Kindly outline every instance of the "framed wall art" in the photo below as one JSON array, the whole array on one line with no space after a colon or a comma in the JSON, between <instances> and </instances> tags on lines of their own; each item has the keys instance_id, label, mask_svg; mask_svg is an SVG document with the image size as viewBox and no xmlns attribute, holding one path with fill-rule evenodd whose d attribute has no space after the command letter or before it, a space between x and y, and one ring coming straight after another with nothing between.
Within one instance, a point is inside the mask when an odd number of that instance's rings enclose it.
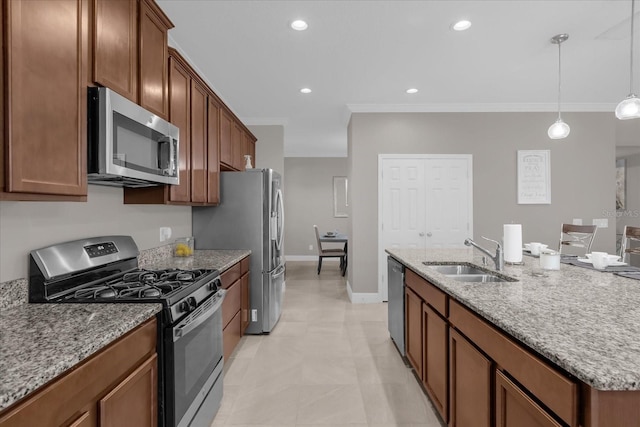
<instances>
[{"instance_id":1,"label":"framed wall art","mask_svg":"<svg viewBox=\"0 0 640 427\"><path fill-rule=\"evenodd\" d=\"M551 204L550 164L550 150L517 150L517 204Z\"/></svg>"}]
</instances>

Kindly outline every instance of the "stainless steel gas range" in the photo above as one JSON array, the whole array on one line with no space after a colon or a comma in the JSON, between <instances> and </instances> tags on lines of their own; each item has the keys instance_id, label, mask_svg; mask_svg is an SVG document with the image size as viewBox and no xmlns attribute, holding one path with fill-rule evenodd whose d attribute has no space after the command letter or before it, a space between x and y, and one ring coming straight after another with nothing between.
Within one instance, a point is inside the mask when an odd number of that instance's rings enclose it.
<instances>
[{"instance_id":1,"label":"stainless steel gas range","mask_svg":"<svg viewBox=\"0 0 640 427\"><path fill-rule=\"evenodd\" d=\"M222 396L223 347L221 306L226 291L221 288L218 270L182 270L178 269L150 270L138 267L137 258L139 250L130 236L105 236L67 242L32 251L29 266L29 301L36 303L110 303L145 302L162 304L163 308L159 315L158 347L159 369L158 393L159 423L160 427L209 427L219 407Z\"/></svg>"}]
</instances>

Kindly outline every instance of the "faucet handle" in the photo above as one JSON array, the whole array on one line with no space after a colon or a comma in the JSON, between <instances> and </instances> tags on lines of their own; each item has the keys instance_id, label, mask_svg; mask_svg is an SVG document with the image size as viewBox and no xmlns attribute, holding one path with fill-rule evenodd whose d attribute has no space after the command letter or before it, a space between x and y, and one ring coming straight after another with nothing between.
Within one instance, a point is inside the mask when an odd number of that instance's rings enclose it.
<instances>
[{"instance_id":1,"label":"faucet handle","mask_svg":"<svg viewBox=\"0 0 640 427\"><path fill-rule=\"evenodd\" d=\"M501 248L501 243L498 241L488 238L484 236L480 236L484 239L487 240L496 244L498 248Z\"/></svg>"}]
</instances>

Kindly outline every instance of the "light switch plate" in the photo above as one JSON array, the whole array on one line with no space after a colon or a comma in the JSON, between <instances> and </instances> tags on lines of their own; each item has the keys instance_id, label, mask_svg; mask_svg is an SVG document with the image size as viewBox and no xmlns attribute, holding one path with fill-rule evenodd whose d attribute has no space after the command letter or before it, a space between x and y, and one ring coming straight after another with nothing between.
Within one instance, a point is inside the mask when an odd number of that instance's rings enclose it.
<instances>
[{"instance_id":1,"label":"light switch plate","mask_svg":"<svg viewBox=\"0 0 640 427\"><path fill-rule=\"evenodd\" d=\"M171 237L172 231L170 227L160 227L159 232L159 236L160 242L163 242Z\"/></svg>"},{"instance_id":2,"label":"light switch plate","mask_svg":"<svg viewBox=\"0 0 640 427\"><path fill-rule=\"evenodd\" d=\"M580 218L573 218L572 223L574 225L582 225L583 223L582 219Z\"/></svg>"},{"instance_id":3,"label":"light switch plate","mask_svg":"<svg viewBox=\"0 0 640 427\"><path fill-rule=\"evenodd\" d=\"M608 228L608 219L606 218L602 218L604 219L594 219L592 220L592 224L597 226L599 228Z\"/></svg>"}]
</instances>

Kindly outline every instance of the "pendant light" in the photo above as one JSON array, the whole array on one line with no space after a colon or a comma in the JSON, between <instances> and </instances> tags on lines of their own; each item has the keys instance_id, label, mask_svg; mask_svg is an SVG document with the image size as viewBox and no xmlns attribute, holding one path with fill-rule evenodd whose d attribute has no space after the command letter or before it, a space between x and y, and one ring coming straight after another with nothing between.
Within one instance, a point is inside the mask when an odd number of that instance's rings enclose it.
<instances>
[{"instance_id":1,"label":"pendant light","mask_svg":"<svg viewBox=\"0 0 640 427\"><path fill-rule=\"evenodd\" d=\"M551 38L551 44L558 44L558 116L557 120L548 128L548 136L552 139L559 139L566 138L570 132L570 126L564 122L561 117L560 106L561 108L561 44L569 38L568 34L559 34Z\"/></svg>"},{"instance_id":2,"label":"pendant light","mask_svg":"<svg viewBox=\"0 0 640 427\"><path fill-rule=\"evenodd\" d=\"M634 34L634 19L635 9L634 7L635 1L631 0L631 26L630 49L630 86L629 95L622 101L618 104L615 110L615 114L618 119L623 120L638 118L640 117L640 100L633 92L633 56Z\"/></svg>"}]
</instances>

